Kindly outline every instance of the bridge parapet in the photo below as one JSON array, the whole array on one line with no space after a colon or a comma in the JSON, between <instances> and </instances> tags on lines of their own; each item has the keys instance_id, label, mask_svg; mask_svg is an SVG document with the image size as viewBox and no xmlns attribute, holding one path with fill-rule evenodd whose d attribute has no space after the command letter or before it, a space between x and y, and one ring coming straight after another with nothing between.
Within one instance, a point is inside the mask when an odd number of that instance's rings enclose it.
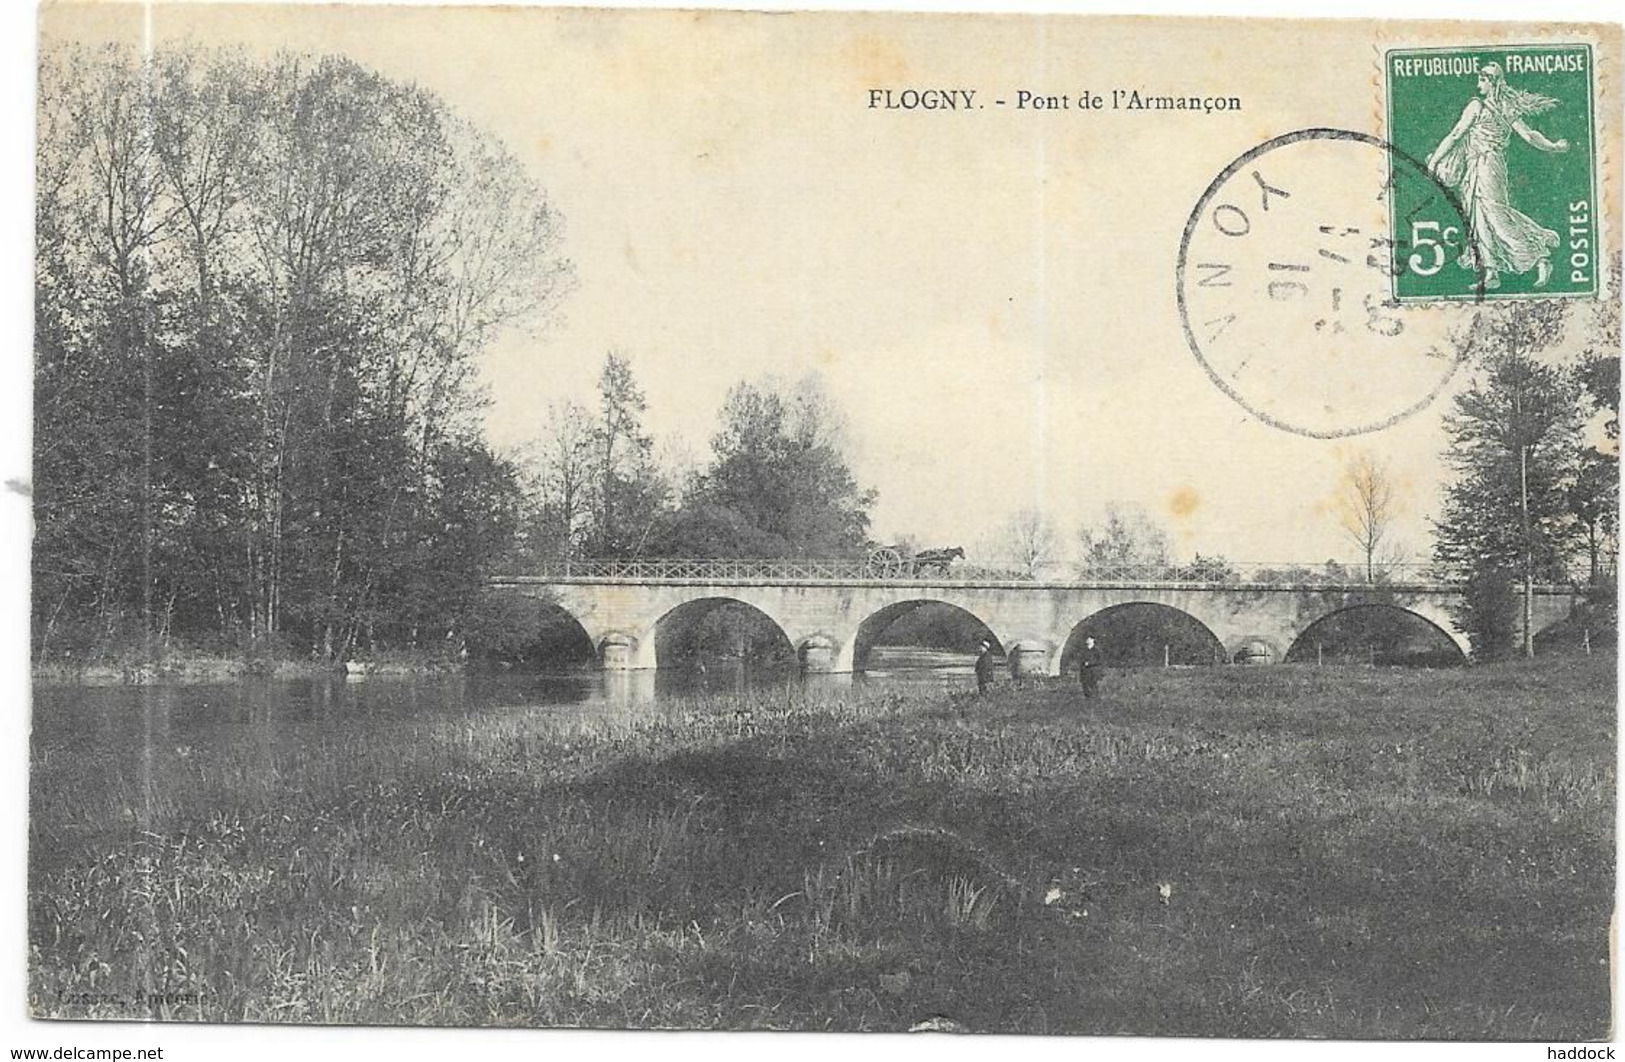
<instances>
[{"instance_id":1,"label":"bridge parapet","mask_svg":"<svg viewBox=\"0 0 1625 1062\"><path fill-rule=\"evenodd\" d=\"M919 586L981 586L993 588L1074 588L1223 586L1238 589L1254 587L1287 587L1305 589L1453 589L1465 580L1463 571L1431 563L1378 564L1370 567L1292 562L1202 562L1188 565L1152 564L1097 565L1075 568L1069 578L1040 578L1009 570L961 564L945 569L928 568L914 574L897 574L860 559L765 558L757 559L608 558L547 561L522 574L496 576L494 583L640 583L682 585L797 585L820 586L906 583Z\"/></svg>"},{"instance_id":2,"label":"bridge parapet","mask_svg":"<svg viewBox=\"0 0 1625 1062\"><path fill-rule=\"evenodd\" d=\"M901 590L1007 590L1030 591L1109 590L1262 592L1363 593L1458 593L1461 584L1435 581L1330 582L1326 581L1194 581L1117 578L1053 580L1033 580L937 577L901 580L858 578L782 578L763 575L723 577L687 577L571 575L495 575L487 579L488 587L561 586L601 586L837 588L848 587L874 587ZM1536 585L1536 594L1570 594L1573 587Z\"/></svg>"}]
</instances>

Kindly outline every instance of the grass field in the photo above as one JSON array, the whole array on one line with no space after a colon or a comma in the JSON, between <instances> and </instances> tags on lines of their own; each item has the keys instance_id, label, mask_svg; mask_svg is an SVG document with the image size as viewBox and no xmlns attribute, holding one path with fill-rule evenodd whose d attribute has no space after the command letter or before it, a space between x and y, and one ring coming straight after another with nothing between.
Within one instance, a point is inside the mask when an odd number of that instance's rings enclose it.
<instances>
[{"instance_id":1,"label":"grass field","mask_svg":"<svg viewBox=\"0 0 1625 1062\"><path fill-rule=\"evenodd\" d=\"M30 870L31 1009L37 1016L324 1022L902 1030L937 1016L976 1031L1237 1036L1573 1039L1608 1033L1608 931L1614 876L1615 659L1601 656L1437 672L1285 666L1115 673L1092 703L1061 683L1000 690L989 696L853 694L772 704L710 699L638 723L561 723L543 714L405 721L388 733L337 735L298 750L250 744L33 757Z\"/></svg>"}]
</instances>

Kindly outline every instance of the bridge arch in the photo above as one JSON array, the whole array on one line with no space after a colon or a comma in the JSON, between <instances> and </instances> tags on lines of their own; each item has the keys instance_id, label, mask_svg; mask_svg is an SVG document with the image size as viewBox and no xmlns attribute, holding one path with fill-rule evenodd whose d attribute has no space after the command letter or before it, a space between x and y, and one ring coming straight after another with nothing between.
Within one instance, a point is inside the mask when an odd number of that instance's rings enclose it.
<instances>
[{"instance_id":1,"label":"bridge arch","mask_svg":"<svg viewBox=\"0 0 1625 1062\"><path fill-rule=\"evenodd\" d=\"M781 621L756 604L730 596L717 595L692 598L667 609L640 634L631 650L631 666L639 669L681 667L715 654L736 654L741 662L766 656L777 662L793 662L797 650Z\"/></svg>"},{"instance_id":2,"label":"bridge arch","mask_svg":"<svg viewBox=\"0 0 1625 1062\"><path fill-rule=\"evenodd\" d=\"M574 613L556 600L497 588L484 592L463 623L461 631L471 659L484 664L541 671L597 666L600 652L592 634Z\"/></svg>"},{"instance_id":3,"label":"bridge arch","mask_svg":"<svg viewBox=\"0 0 1625 1062\"><path fill-rule=\"evenodd\" d=\"M1312 621L1295 639L1283 658L1287 663L1327 661L1327 647L1331 647L1332 661L1386 664L1410 663L1420 666L1456 666L1468 663L1470 647L1467 638L1455 630L1447 615L1426 615L1422 609L1384 602L1362 602L1337 609Z\"/></svg>"},{"instance_id":4,"label":"bridge arch","mask_svg":"<svg viewBox=\"0 0 1625 1062\"><path fill-rule=\"evenodd\" d=\"M953 648L969 653L975 652L977 644L984 638L991 642L996 652L1007 655L1008 648L985 619L969 609L950 601L921 597L892 602L871 613L861 621L850 639L837 655L836 670L859 672L867 669L870 653L890 627L928 605L940 611L945 619L955 627Z\"/></svg>"},{"instance_id":5,"label":"bridge arch","mask_svg":"<svg viewBox=\"0 0 1625 1062\"><path fill-rule=\"evenodd\" d=\"M1617 623L1605 613L1579 603L1568 615L1542 615L1537 612L1533 638L1537 655L1577 648L1583 645L1606 646L1618 643Z\"/></svg>"},{"instance_id":6,"label":"bridge arch","mask_svg":"<svg viewBox=\"0 0 1625 1062\"><path fill-rule=\"evenodd\" d=\"M1093 636L1105 664L1114 667L1162 665L1165 661L1183 666L1210 665L1225 660L1225 645L1206 623L1180 608L1156 602L1128 601L1101 608L1073 626L1063 645L1057 668L1059 674L1066 675L1076 670L1086 637Z\"/></svg>"}]
</instances>

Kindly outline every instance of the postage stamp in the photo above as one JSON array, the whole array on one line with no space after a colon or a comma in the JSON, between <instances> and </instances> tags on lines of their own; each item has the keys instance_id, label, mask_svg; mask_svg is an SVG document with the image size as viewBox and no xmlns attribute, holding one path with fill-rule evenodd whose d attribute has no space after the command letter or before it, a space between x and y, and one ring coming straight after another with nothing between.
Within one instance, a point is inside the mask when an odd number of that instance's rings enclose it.
<instances>
[{"instance_id":1,"label":"postage stamp","mask_svg":"<svg viewBox=\"0 0 1625 1062\"><path fill-rule=\"evenodd\" d=\"M1393 173L1418 160L1457 201L1439 195L1405 206L1396 199L1391 205L1391 232L1397 246L1408 249L1392 279L1395 298L1426 301L1478 298L1481 283L1484 299L1597 295L1599 265L1594 82L1592 48L1584 43L1389 50L1384 59L1389 140L1396 150L1390 158Z\"/></svg>"}]
</instances>

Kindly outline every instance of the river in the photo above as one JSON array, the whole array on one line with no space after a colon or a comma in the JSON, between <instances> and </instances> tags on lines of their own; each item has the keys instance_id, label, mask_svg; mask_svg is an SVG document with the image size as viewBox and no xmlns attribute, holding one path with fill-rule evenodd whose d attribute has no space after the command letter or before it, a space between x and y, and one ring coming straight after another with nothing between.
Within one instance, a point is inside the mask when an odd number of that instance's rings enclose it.
<instances>
[{"instance_id":1,"label":"river","mask_svg":"<svg viewBox=\"0 0 1625 1062\"><path fill-rule=\"evenodd\" d=\"M745 694L764 700L866 687L957 690L975 687L968 657L913 650L874 661L888 666L859 674L801 675L714 666L703 671L582 672L554 674L496 673L245 678L227 681L106 686L40 683L33 691L32 743L36 754L98 747L110 751L151 745L188 748L230 741L252 734L255 739L294 743L343 729L383 729L398 721L426 715L493 716L548 714L570 722L586 717L632 718L660 713L680 701L685 707L711 696Z\"/></svg>"}]
</instances>

